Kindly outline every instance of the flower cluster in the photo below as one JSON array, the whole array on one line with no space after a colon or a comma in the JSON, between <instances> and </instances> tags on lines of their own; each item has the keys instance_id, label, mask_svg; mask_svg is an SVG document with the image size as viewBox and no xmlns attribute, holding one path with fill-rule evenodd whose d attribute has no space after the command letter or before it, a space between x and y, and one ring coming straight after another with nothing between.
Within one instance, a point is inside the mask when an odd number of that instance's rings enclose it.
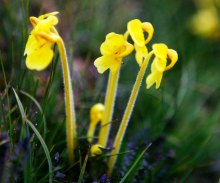
<instances>
[{"instance_id":1,"label":"flower cluster","mask_svg":"<svg viewBox=\"0 0 220 183\"><path fill-rule=\"evenodd\" d=\"M110 157L108 164L108 175L111 175L117 156L114 156L119 153L120 147L136 101L141 83L152 56L154 56L151 65L151 72L146 78L146 84L148 89L155 84L157 89L160 87L164 72L173 67L177 61L178 56L176 51L168 48L165 44L161 43L153 44L151 52L147 47L153 36L154 29L151 23L142 21L135 19L128 22L127 27L127 31L123 34L119 34L112 32L107 35L104 42L101 44L100 51L102 56L96 59L94 63L99 73L103 73L109 69L110 72L106 95L104 104L100 103L93 105L90 111L90 123L87 135L88 142L92 144L90 150L90 156L102 155L102 150L108 150L107 143L111 125L115 100L120 69L123 62L123 58L129 55L134 51L137 64L140 68L122 119L120 126L116 135L111 155L115 155ZM56 15L59 12L53 12L37 17L30 17L33 28L28 39L25 50L27 68L32 70L34 69L39 71L44 69L51 63L53 56L53 45L57 44L60 55L63 72L64 86L65 95L66 119L67 149L70 165L73 165L74 161L74 151L76 147L77 139L75 113L74 99L73 94L69 67L65 47L62 39L59 35L55 27L58 22ZM94 143L94 135L96 127L100 123L100 131L98 139L98 143ZM128 42L130 36L132 43Z\"/></svg>"},{"instance_id":2,"label":"flower cluster","mask_svg":"<svg viewBox=\"0 0 220 183\"><path fill-rule=\"evenodd\" d=\"M100 49L102 56L96 59L94 63L99 73L103 74L106 70L110 69L109 81L108 84L105 101L105 107L104 112L102 118L98 144L93 145L92 150L96 149L98 153L91 152L92 155L98 155L102 152L100 148L96 148L100 146L106 147L110 129L111 125L112 118L115 98L117 90L117 85L119 74L120 66L123 62L122 63L122 59L132 53L133 50L135 50L135 55L136 61L140 68L135 82L127 105L119 128L114 141L113 149L111 153L112 155L109 160L108 165L108 175L111 175L117 156L116 156L119 152L121 145L130 117L132 113L142 80L146 70L149 62L152 56L155 56L151 64L151 72L146 78L146 85L148 90L154 83L157 89L160 87L162 78L165 71L166 71L173 67L177 61L178 56L176 51L168 48L164 43L153 44L151 52L148 50L147 45L151 40L153 36L154 29L151 23L147 22L142 22L138 19L135 19L128 22L127 26L127 30L124 35L113 33L107 34L106 39L101 45ZM128 37L130 36L133 42L134 43L128 43ZM168 59L171 61L168 63Z\"/></svg>"},{"instance_id":3,"label":"flower cluster","mask_svg":"<svg viewBox=\"0 0 220 183\"><path fill-rule=\"evenodd\" d=\"M149 52L146 46L148 42L149 43L152 38L154 31L152 24L148 22L142 22L138 19L135 19L128 22L127 27L127 31L124 36L120 34L112 33L107 34L106 39L102 44L100 48L101 54L104 55L95 60L94 64L97 68L98 72L102 74L104 72L109 69L113 72L117 70L122 62L122 58L129 55L133 50L134 47L135 51L135 57L137 62L140 67L143 63ZM175 50L170 49L163 43L153 44L153 54L156 56L152 63L151 68L151 73L146 80L147 88L149 88L155 83L157 89L160 86L162 78L164 72L173 67L177 60L178 56ZM127 41L129 34L133 41L133 45ZM170 59L171 63L167 66L167 59ZM145 38L145 33L147 33L147 38Z\"/></svg>"}]
</instances>

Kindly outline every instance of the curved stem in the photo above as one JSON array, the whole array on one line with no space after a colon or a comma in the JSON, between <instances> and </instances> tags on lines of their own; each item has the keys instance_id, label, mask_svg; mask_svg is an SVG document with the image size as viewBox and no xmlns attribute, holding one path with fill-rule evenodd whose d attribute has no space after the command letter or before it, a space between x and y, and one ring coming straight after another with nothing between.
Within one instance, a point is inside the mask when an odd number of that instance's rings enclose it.
<instances>
[{"instance_id":1,"label":"curved stem","mask_svg":"<svg viewBox=\"0 0 220 183\"><path fill-rule=\"evenodd\" d=\"M74 160L74 149L76 145L76 124L75 115L74 100L72 87L70 74L68 62L65 47L62 38L58 38L60 39L57 39L57 43L61 59L62 66L63 72L64 86L65 98L66 118L66 125L67 143L67 147L68 157L70 164L73 164Z\"/></svg>"},{"instance_id":2,"label":"curved stem","mask_svg":"<svg viewBox=\"0 0 220 183\"><path fill-rule=\"evenodd\" d=\"M91 143L93 140L94 136L95 128L97 124L96 121L91 121L90 124L87 134L87 140Z\"/></svg>"},{"instance_id":3,"label":"curved stem","mask_svg":"<svg viewBox=\"0 0 220 183\"><path fill-rule=\"evenodd\" d=\"M102 146L106 147L107 142L111 126L112 118L113 114L113 110L115 102L115 96L116 96L118 80L120 71L120 66L116 72L113 72L110 70L108 83L106 95L105 100L105 107L103 119L101 123L101 126L99 136L98 144L102 145Z\"/></svg>"},{"instance_id":4,"label":"curved stem","mask_svg":"<svg viewBox=\"0 0 220 183\"><path fill-rule=\"evenodd\" d=\"M150 59L153 53L152 50L147 56L142 64L138 74L134 85L132 91L127 105L118 131L113 145L114 149L112 151L112 155L109 160L108 165L108 171L107 173L109 177L112 173L113 168L117 158L117 155L114 154L118 154L121 146L121 143L123 139L127 126L129 122L130 117L132 113L134 106L139 90L141 83Z\"/></svg>"}]
</instances>

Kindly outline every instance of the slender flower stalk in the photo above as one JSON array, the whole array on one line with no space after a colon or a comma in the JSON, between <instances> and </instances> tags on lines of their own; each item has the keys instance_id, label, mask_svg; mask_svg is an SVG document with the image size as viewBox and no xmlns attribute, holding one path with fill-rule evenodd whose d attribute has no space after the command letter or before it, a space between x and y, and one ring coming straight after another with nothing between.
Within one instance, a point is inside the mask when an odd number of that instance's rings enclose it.
<instances>
[{"instance_id":1,"label":"slender flower stalk","mask_svg":"<svg viewBox=\"0 0 220 183\"><path fill-rule=\"evenodd\" d=\"M74 102L72 86L67 57L65 47L63 41L61 37L59 37L59 39L57 41L58 49L60 54L62 66L64 82L65 101L66 113L66 124L67 144L68 158L70 162L71 165L74 161L74 149L76 146L76 134L77 136L76 129L76 124L75 113Z\"/></svg>"},{"instance_id":2,"label":"slender flower stalk","mask_svg":"<svg viewBox=\"0 0 220 183\"><path fill-rule=\"evenodd\" d=\"M112 172L113 168L117 158L117 155L120 149L122 140L124 136L129 120L133 110L134 106L139 90L142 80L150 59L153 54L152 50L146 57L144 61L141 66L138 74L134 85L132 91L127 105L119 129L115 139L114 146L113 144L114 149L112 151L112 155L109 160L108 165L108 170L107 174L110 176Z\"/></svg>"},{"instance_id":3,"label":"slender flower stalk","mask_svg":"<svg viewBox=\"0 0 220 183\"><path fill-rule=\"evenodd\" d=\"M111 128L113 112L117 90L118 80L120 71L120 67L116 72L112 72L110 71L109 75L109 79L107 89L105 100L105 108L102 124L100 130L98 142L98 144L100 144L104 146L106 146L109 135L110 130Z\"/></svg>"},{"instance_id":4,"label":"slender flower stalk","mask_svg":"<svg viewBox=\"0 0 220 183\"><path fill-rule=\"evenodd\" d=\"M67 149L69 161L70 164L73 164L74 160L74 149L76 145L76 128L74 102L72 86L69 67L65 48L64 43L62 39L54 26L58 23L58 19L55 15L59 12L53 12L51 13L42 15L37 18L35 17L30 17L30 20L33 26L33 29L28 39L25 50L25 55L27 55L26 64L27 68L40 71L46 68L51 62L54 54L52 47L55 44L57 44L61 59L61 63L63 72L64 86L65 97L66 119L67 146Z\"/></svg>"}]
</instances>

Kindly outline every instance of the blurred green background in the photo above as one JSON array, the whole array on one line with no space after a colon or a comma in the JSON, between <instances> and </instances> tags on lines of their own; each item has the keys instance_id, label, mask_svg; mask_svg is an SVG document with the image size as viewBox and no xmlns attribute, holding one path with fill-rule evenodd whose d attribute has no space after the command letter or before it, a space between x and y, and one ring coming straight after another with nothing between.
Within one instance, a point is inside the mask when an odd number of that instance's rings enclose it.
<instances>
[{"instance_id":1,"label":"blurred green background","mask_svg":"<svg viewBox=\"0 0 220 183\"><path fill-rule=\"evenodd\" d=\"M22 125L12 88L18 91L25 91L35 98L41 106L47 122L46 142L51 152L51 158L58 152L65 159L65 135L64 110L62 76L58 55L56 53L53 64L46 70L41 72L30 71L25 68L25 59L23 55L26 42L31 27L28 17L59 10L59 23L57 27L65 42L72 70L74 92L76 103L78 129L78 136L83 138L86 134L89 120L89 109L94 103L103 102L107 83L108 74L99 75L93 65L94 60L100 55L99 48L108 32L125 33L128 20L137 18L143 21L151 22L155 30L153 38L148 47L149 51L152 44L162 42L178 52L179 58L174 68L165 73L160 89L157 90L153 87L147 91L144 81L143 83L126 134L121 151L132 150L138 151L141 147L152 142L152 145L147 152L130 182L193 182L207 183L218 182L220 169L220 161L219 157L220 151L220 105L219 101L220 95L220 13L220 0L135 0L116 0L112 1L104 0L65 0L61 1L55 0L34 0L30 1L20 0L0 0L0 15L1 19L0 32L0 59L1 63L0 76L1 107L0 114L0 140L3 139L3 131L8 133L10 144L16 144L20 141ZM135 61L134 55L124 60L120 76L113 123L109 145L111 147L130 93L138 71L138 66ZM30 141L30 158L32 174L28 180L37 181L33 178L45 176L43 171L46 167L46 162L36 171L38 164L36 158L44 162L45 157L38 141L32 137ZM42 116L31 99L19 93L29 119L39 127L39 131L43 133ZM126 172L135 158L135 154L125 154L119 158L112 182L117 182ZM95 173L92 171L88 170L85 181L98 181L105 170ZM12 180L8 174L4 172L5 179ZM24 178L19 177L13 182L18 182ZM64 172L65 160L60 170ZM3 146L0 144L0 153L4 151ZM63 181L55 178L58 183ZM12 162L9 167L15 167ZM198 14L206 11L210 13ZM92 177L89 172L93 172Z\"/></svg>"}]
</instances>

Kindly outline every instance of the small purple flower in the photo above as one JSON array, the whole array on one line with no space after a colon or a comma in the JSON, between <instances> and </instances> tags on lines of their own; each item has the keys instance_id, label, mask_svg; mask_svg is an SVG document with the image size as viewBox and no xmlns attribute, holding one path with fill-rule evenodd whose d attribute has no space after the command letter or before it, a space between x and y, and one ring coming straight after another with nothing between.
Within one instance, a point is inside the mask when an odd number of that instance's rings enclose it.
<instances>
[{"instance_id":1,"label":"small purple flower","mask_svg":"<svg viewBox=\"0 0 220 183\"><path fill-rule=\"evenodd\" d=\"M67 176L66 175L58 171L57 171L55 175L55 178L62 179L63 179Z\"/></svg>"},{"instance_id":2,"label":"small purple flower","mask_svg":"<svg viewBox=\"0 0 220 183\"><path fill-rule=\"evenodd\" d=\"M100 183L110 183L110 181L105 173L104 175L102 175L100 179Z\"/></svg>"},{"instance_id":3,"label":"small purple flower","mask_svg":"<svg viewBox=\"0 0 220 183\"><path fill-rule=\"evenodd\" d=\"M59 163L60 159L60 155L59 152L56 152L54 156L55 162L58 163Z\"/></svg>"}]
</instances>

